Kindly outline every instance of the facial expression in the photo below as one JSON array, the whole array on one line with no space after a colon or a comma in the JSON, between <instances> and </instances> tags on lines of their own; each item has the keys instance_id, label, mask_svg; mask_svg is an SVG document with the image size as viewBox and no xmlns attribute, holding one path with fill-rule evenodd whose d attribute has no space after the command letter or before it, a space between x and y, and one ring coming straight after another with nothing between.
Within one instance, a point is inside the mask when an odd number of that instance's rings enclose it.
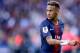
<instances>
[{"instance_id":1,"label":"facial expression","mask_svg":"<svg viewBox=\"0 0 80 53\"><path fill-rule=\"evenodd\" d=\"M59 10L60 9L54 6L48 5L47 8L47 12L46 10L47 16L49 19L55 19L53 18L57 17Z\"/></svg>"}]
</instances>

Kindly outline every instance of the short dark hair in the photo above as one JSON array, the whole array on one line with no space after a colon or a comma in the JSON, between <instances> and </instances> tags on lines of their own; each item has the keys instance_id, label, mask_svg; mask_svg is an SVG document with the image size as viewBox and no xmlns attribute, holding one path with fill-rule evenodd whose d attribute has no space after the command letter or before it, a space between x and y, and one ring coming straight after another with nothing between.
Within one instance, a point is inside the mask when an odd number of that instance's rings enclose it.
<instances>
[{"instance_id":1,"label":"short dark hair","mask_svg":"<svg viewBox=\"0 0 80 53\"><path fill-rule=\"evenodd\" d=\"M55 1L48 1L47 5L56 6L54 7L60 8L59 2Z\"/></svg>"}]
</instances>

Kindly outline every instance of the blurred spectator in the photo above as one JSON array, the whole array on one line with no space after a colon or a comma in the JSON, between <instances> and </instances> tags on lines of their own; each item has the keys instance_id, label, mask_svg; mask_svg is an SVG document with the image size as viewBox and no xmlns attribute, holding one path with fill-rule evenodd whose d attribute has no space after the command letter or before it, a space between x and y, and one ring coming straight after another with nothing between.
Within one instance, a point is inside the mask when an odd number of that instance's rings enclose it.
<instances>
[{"instance_id":1,"label":"blurred spectator","mask_svg":"<svg viewBox=\"0 0 80 53\"><path fill-rule=\"evenodd\" d=\"M62 38L64 40L75 40L79 41L79 39L77 35L72 32L70 32L70 30L69 26L66 25L64 29L64 32ZM71 46L67 45L66 46L62 46L62 49L63 53L72 53L72 50L75 50L75 46Z\"/></svg>"}]
</instances>

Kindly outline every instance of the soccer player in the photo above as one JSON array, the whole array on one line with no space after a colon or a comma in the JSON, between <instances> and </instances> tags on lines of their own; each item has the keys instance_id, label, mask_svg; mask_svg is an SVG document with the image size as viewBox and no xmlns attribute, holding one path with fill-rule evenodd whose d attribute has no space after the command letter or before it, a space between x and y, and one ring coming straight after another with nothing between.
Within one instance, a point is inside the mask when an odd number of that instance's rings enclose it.
<instances>
[{"instance_id":1,"label":"soccer player","mask_svg":"<svg viewBox=\"0 0 80 53\"><path fill-rule=\"evenodd\" d=\"M61 39L63 32L64 28L64 24L58 17L59 12L60 8L60 6L58 2L54 1L49 1L47 5L47 11L46 9L47 19L42 22L40 26L41 40L42 43L41 48L41 53L60 53L61 51L61 46L64 45L70 45L75 46L73 45L78 45L78 42L74 40L71 41L67 40L61 40Z\"/></svg>"}]
</instances>

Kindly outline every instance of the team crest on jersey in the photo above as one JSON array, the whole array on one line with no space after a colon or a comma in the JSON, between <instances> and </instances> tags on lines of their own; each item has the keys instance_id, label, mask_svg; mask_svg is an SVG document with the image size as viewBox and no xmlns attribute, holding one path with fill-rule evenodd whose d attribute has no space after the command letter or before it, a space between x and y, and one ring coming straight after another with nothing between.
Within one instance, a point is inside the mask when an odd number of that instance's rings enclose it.
<instances>
[{"instance_id":1,"label":"team crest on jersey","mask_svg":"<svg viewBox=\"0 0 80 53\"><path fill-rule=\"evenodd\" d=\"M46 26L47 27L43 27L43 32L46 33L48 32L48 27Z\"/></svg>"}]
</instances>

